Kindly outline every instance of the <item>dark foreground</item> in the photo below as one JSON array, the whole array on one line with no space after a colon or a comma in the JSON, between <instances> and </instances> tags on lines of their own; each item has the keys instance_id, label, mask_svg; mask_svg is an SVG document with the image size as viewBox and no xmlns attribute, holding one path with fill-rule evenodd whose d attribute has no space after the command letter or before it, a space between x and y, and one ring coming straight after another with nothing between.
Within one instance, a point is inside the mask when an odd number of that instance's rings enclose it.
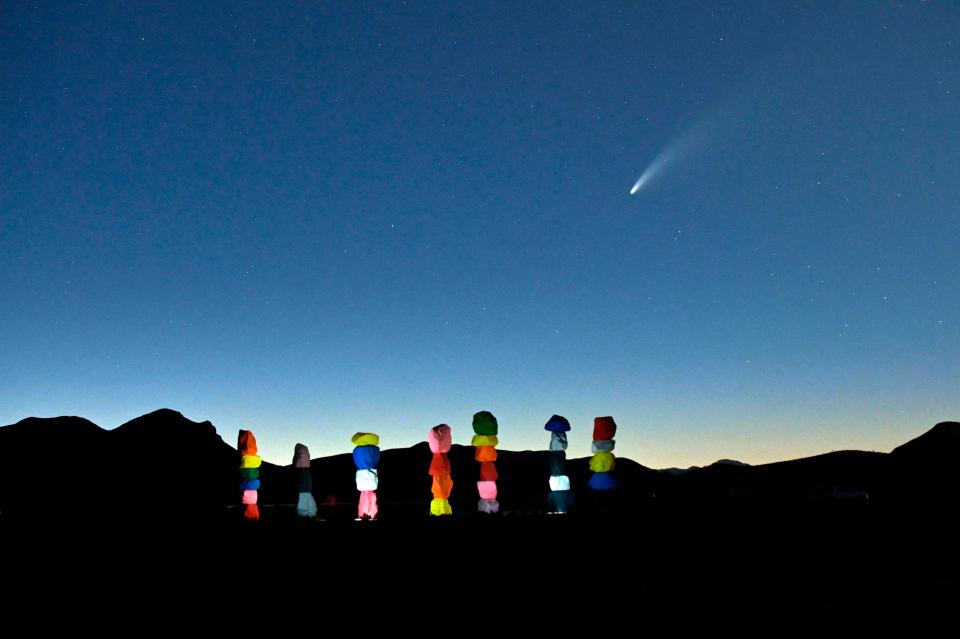
<instances>
[{"instance_id":1,"label":"dark foreground","mask_svg":"<svg viewBox=\"0 0 960 639\"><path fill-rule=\"evenodd\" d=\"M717 506L670 510L652 507L628 516L459 515L452 519L298 522L284 511L265 512L270 519L252 525L236 519L235 511L215 519L153 520L5 522L0 527L4 553L3 579L9 611L32 604L98 611L101 621L138 610L160 620L183 615L194 624L217 623L243 610L251 623L270 618L288 624L337 619L419 626L444 621L465 628L487 615L515 626L595 624L599 617L612 627L633 627L650 619L713 624L722 620L775 619L786 624L836 615L876 620L892 614L924 619L949 615L958 604L958 526L948 508L882 509L868 503L832 503L789 509Z\"/></svg>"}]
</instances>

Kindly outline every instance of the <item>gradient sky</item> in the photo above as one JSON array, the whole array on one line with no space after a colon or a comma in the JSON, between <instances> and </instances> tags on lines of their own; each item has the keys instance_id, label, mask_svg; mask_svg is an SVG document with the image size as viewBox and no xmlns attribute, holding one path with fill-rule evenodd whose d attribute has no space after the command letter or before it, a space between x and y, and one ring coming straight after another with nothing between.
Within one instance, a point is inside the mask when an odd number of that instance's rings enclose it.
<instances>
[{"instance_id":1,"label":"gradient sky","mask_svg":"<svg viewBox=\"0 0 960 639\"><path fill-rule=\"evenodd\" d=\"M960 18L955 2L595 3L230 3L224 2L92 3L11 1L0 9L0 424L31 416L82 415L109 429L161 406L213 423L231 444L240 426L255 431L267 460L288 464L298 440L316 456L349 451L353 431L378 431L386 448L412 445L435 423L450 423L456 442L469 443L471 414L484 408L498 415L503 449L546 449L543 425L553 412L572 420L570 455L588 455L593 416L613 414L620 426L617 452L653 467L699 465L724 457L756 463L848 448L888 450L943 420L960 418ZM686 149L636 196L627 192L655 157L679 146Z\"/></svg>"}]
</instances>

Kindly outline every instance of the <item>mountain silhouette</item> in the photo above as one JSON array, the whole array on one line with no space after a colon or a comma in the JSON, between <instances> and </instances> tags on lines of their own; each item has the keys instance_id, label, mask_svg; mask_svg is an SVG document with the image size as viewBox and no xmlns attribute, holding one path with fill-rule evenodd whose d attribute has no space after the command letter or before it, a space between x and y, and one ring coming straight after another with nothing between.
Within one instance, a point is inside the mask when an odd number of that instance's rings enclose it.
<instances>
[{"instance_id":1,"label":"mountain silhouette","mask_svg":"<svg viewBox=\"0 0 960 639\"><path fill-rule=\"evenodd\" d=\"M908 442L894 449L892 455L903 460L914 460L924 463L956 463L958 454L960 454L960 423L951 421L937 423L931 430Z\"/></svg>"},{"instance_id":2,"label":"mountain silhouette","mask_svg":"<svg viewBox=\"0 0 960 639\"><path fill-rule=\"evenodd\" d=\"M65 513L91 517L114 514L222 516L238 501L237 450L223 440L209 421L195 422L170 409L161 409L134 419L110 431L80 417L30 418L0 428L0 446L6 462L0 466L0 511L5 515L59 516ZM850 498L910 501L938 498L957 490L960 453L960 423L946 421L890 452L838 451L801 459L752 466L727 460L678 472L657 471L620 456L615 473L621 485L610 503L599 503L598 495L585 488L590 474L587 458L569 459L567 468L580 510L634 508L647 503L758 502L773 503ZM380 486L378 493L383 515L424 517L430 498L430 448L423 442L408 448L384 450L379 466ZM546 508L549 472L548 451L500 451L497 459L499 498L505 513L542 513ZM357 498L352 455L346 453L311 460L314 494L323 511L332 517L352 518ZM475 513L478 467L472 446L454 445L449 455L454 485L451 501L455 514ZM262 464L261 504L291 511L296 499L296 479L293 467Z\"/></svg>"},{"instance_id":3,"label":"mountain silhouette","mask_svg":"<svg viewBox=\"0 0 960 639\"><path fill-rule=\"evenodd\" d=\"M902 480L896 487L897 497L902 500L911 499L916 503L954 501L960 489L960 473L958 469L960 458L960 423L951 421L936 424L931 430L908 442L894 449L890 455L897 476Z\"/></svg>"},{"instance_id":4,"label":"mountain silhouette","mask_svg":"<svg viewBox=\"0 0 960 639\"><path fill-rule=\"evenodd\" d=\"M204 510L233 500L236 485L236 451L221 439L210 422L195 423L176 411L162 409L134 419L113 430L107 430L79 417L27 418L13 425L0 428L0 450L4 451L5 461L0 467L0 511L40 514L127 512L149 514Z\"/></svg>"}]
</instances>

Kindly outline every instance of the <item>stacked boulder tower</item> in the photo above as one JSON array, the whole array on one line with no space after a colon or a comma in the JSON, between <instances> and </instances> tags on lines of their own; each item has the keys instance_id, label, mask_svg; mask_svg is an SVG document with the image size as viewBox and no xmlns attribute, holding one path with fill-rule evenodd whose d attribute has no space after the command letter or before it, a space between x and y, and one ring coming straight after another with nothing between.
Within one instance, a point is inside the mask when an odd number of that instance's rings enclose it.
<instances>
[{"instance_id":1,"label":"stacked boulder tower","mask_svg":"<svg viewBox=\"0 0 960 639\"><path fill-rule=\"evenodd\" d=\"M240 455L240 474L241 478L240 489L242 493L241 502L244 507L243 515L246 520L257 521L260 517L258 502L258 492L260 485L260 473L261 459L258 455L257 442L252 432L240 429L237 448Z\"/></svg>"},{"instance_id":2,"label":"stacked boulder tower","mask_svg":"<svg viewBox=\"0 0 960 639\"><path fill-rule=\"evenodd\" d=\"M317 517L318 509L312 491L311 459L308 448L304 444L296 443L293 464L295 470L298 490L297 517L313 519Z\"/></svg>"},{"instance_id":3,"label":"stacked boulder tower","mask_svg":"<svg viewBox=\"0 0 960 639\"><path fill-rule=\"evenodd\" d=\"M616 460L613 451L615 447L615 437L617 426L612 417L595 417L592 448L591 449L593 454L589 462L589 468L593 473L588 482L589 488L599 491L606 491L617 487L617 483L613 475L616 464Z\"/></svg>"},{"instance_id":4,"label":"stacked boulder tower","mask_svg":"<svg viewBox=\"0 0 960 639\"><path fill-rule=\"evenodd\" d=\"M548 513L553 514L563 514L568 512L574 495L571 491L569 478L566 474L566 463L567 433L571 428L568 419L558 415L553 415L545 426L545 430L551 433L549 448L549 472Z\"/></svg>"},{"instance_id":5,"label":"stacked boulder tower","mask_svg":"<svg viewBox=\"0 0 960 639\"><path fill-rule=\"evenodd\" d=\"M497 485L498 474L495 464L497 458L498 432L498 424L496 419L489 411L480 411L473 416L472 426L475 434L471 443L475 448L475 458L480 464L480 474L477 486L479 496L478 507L479 512L491 514L499 513L499 507Z\"/></svg>"},{"instance_id":6,"label":"stacked boulder tower","mask_svg":"<svg viewBox=\"0 0 960 639\"><path fill-rule=\"evenodd\" d=\"M378 509L376 492L378 487L378 473L376 467L380 461L379 436L372 433L357 432L350 441L354 444L353 457L357 470L355 476L357 489L360 493L357 520L373 520L377 519Z\"/></svg>"},{"instance_id":7,"label":"stacked boulder tower","mask_svg":"<svg viewBox=\"0 0 960 639\"><path fill-rule=\"evenodd\" d=\"M452 435L450 426L442 424L430 429L428 433L428 441L432 456L429 474L432 478L432 493L433 497L430 507L430 516L441 516L452 515L452 510L449 499L453 486L451 475L451 468L448 455L452 445Z\"/></svg>"}]
</instances>

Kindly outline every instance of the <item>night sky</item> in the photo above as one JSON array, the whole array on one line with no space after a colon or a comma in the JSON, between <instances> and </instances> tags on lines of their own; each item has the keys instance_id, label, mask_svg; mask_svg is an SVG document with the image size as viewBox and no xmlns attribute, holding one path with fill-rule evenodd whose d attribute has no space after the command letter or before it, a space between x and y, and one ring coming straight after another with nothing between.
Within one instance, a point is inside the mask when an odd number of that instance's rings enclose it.
<instances>
[{"instance_id":1,"label":"night sky","mask_svg":"<svg viewBox=\"0 0 960 639\"><path fill-rule=\"evenodd\" d=\"M956 2L594 3L237 3L215 2L101 3L11 1L0 9L0 424L32 416L81 415L109 428L163 406L212 422L230 444L241 427L255 431L267 460L288 464L298 440L316 456L349 451L355 430L379 432L385 448L413 445L436 423L450 423L456 443L469 443L471 414L487 409L499 417L502 449L546 449L549 438L542 426L554 412L571 419L570 456L589 455L593 416L613 414L619 425L617 452L652 467L699 465L725 457L756 463L849 448L887 450L960 413L960 16ZM632 196L629 190L657 157L655 176Z\"/></svg>"}]
</instances>

